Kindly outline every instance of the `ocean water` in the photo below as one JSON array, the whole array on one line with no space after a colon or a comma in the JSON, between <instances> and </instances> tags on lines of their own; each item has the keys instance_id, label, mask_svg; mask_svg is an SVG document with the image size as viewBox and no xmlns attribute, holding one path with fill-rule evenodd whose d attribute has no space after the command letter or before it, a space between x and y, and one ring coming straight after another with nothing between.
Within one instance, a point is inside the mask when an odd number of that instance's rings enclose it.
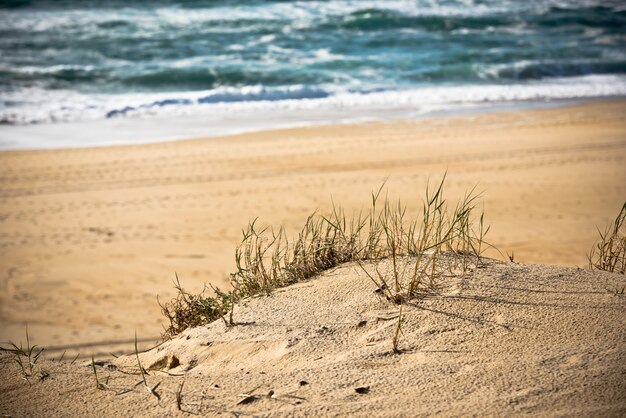
<instances>
[{"instance_id":1,"label":"ocean water","mask_svg":"<svg viewBox=\"0 0 626 418\"><path fill-rule=\"evenodd\" d=\"M44 125L63 136L63 125L110 121L109 127L149 125L158 121L189 118L197 129L192 132L170 129L169 137L191 134L210 135L262 128L343 120L364 120L394 116L410 117L439 111L505 103L543 102L589 98L626 96L626 3L622 0L393 0L385 1L351 0L306 1L214 0L0 0L0 147L20 147L19 130L10 127ZM40 133L28 146L54 146L59 142ZM69 145L90 145L89 139L76 135ZM130 136L120 142L134 142ZM144 136L158 137L147 131Z\"/></svg>"}]
</instances>

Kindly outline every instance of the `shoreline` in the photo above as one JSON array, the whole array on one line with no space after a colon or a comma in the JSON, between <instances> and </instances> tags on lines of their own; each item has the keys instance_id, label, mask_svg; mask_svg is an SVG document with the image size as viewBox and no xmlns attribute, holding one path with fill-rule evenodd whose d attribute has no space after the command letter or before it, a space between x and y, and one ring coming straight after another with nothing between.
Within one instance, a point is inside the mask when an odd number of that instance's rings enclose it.
<instances>
[{"instance_id":1,"label":"shoreline","mask_svg":"<svg viewBox=\"0 0 626 418\"><path fill-rule=\"evenodd\" d=\"M114 147L156 144L213 138L222 138L294 129L357 125L365 123L379 123L426 120L434 118L449 118L505 112L519 112L543 109L564 108L594 103L626 101L626 96L601 97L594 97L542 100L528 100L479 103L449 104L444 108L425 111L409 107L395 107L390 110L383 108L364 109L357 107L353 109L327 109L286 111L276 110L247 113L237 119L230 115L218 115L226 121L207 120L209 114L170 116L151 116L140 118L120 118L24 125L0 125L0 152ZM97 138L88 144L78 144L86 131L97 132ZM218 124L217 130L210 134L211 123ZM288 120L281 122L267 122L271 120ZM231 128L242 123L249 125ZM43 145L47 141L52 141L50 145Z\"/></svg>"},{"instance_id":2,"label":"shoreline","mask_svg":"<svg viewBox=\"0 0 626 418\"><path fill-rule=\"evenodd\" d=\"M78 350L84 355L105 350L121 352L132 345L133 328L143 338L159 336L162 321L156 295L164 302L174 295L172 284L175 271L188 292L199 292L206 281L224 288L234 265L233 251L247 222L257 217L266 225L285 225L289 234L295 233L312 211L328 211L332 198L350 213L368 204L370 193L386 181L389 197L402 199L411 210L419 210L426 182L438 180L447 171L446 192L452 203L475 184L482 193L486 220L492 227L487 240L520 262L586 267L586 254L597 236L596 226L602 228L616 216L626 194L626 147L626 100L596 102L568 107L396 121L286 129L222 137L126 146L0 152L0 274L0 340L23 341L25 323L35 344L66 347L101 341L122 342L115 346L91 346Z\"/></svg>"}]
</instances>

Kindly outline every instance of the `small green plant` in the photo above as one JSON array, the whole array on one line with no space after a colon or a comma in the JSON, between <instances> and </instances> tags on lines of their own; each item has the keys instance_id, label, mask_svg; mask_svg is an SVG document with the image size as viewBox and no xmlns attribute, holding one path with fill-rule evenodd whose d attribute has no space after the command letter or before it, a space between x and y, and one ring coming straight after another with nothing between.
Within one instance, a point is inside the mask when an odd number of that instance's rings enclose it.
<instances>
[{"instance_id":1,"label":"small green plant","mask_svg":"<svg viewBox=\"0 0 626 418\"><path fill-rule=\"evenodd\" d=\"M481 256L485 246L491 246L485 242L485 237L489 230L484 224L484 213L481 211L478 217L473 214L478 210L477 202L479 197L472 188L453 209L449 209L443 194L445 175L443 180L432 189L427 187L426 195L420 216L408 217L406 208L399 202L391 204L388 199L384 199L380 213L376 210L380 192L372 194L372 208L369 216L370 232L379 243L377 251L378 257L389 258L390 266L379 263L374 263L374 272L370 271L362 260L356 260L361 269L377 287L377 292L391 302L400 305L400 312L395 330L392 336L392 345L394 353L400 353L399 344L404 318L402 314L403 303L412 299L425 297L437 293L442 279L447 275L465 274L483 262Z\"/></svg>"},{"instance_id":2,"label":"small green plant","mask_svg":"<svg viewBox=\"0 0 626 418\"><path fill-rule=\"evenodd\" d=\"M178 387L177 391L176 392L176 405L178 410L180 411L184 410L182 408L183 395L182 394L185 381L183 380Z\"/></svg>"},{"instance_id":3,"label":"small green plant","mask_svg":"<svg viewBox=\"0 0 626 418\"><path fill-rule=\"evenodd\" d=\"M30 345L30 341L28 327L26 327L26 347L23 347L21 342L19 346L12 342L8 342L9 347L4 347L0 346L0 351L7 352L14 356L14 360L20 367L23 379L30 384L33 377L37 377L41 383L49 377L49 373L37 364L44 349L40 348L36 345Z\"/></svg>"},{"instance_id":4,"label":"small green plant","mask_svg":"<svg viewBox=\"0 0 626 418\"><path fill-rule=\"evenodd\" d=\"M507 252L507 257L508 257L510 262L514 263L515 262L515 258L514 251L512 251L511 254L508 254Z\"/></svg>"},{"instance_id":5,"label":"small green plant","mask_svg":"<svg viewBox=\"0 0 626 418\"><path fill-rule=\"evenodd\" d=\"M623 274L626 274L626 201L614 222L606 228L604 232L598 230L600 237L598 241L593 245L588 255L589 267L593 269L601 270Z\"/></svg>"},{"instance_id":6,"label":"small green plant","mask_svg":"<svg viewBox=\"0 0 626 418\"><path fill-rule=\"evenodd\" d=\"M146 376L148 373L144 368L141 363L139 356L137 341L137 334L135 330L134 346L135 350L136 358L140 372L142 377L142 381L138 384L144 383L143 384L147 392L156 398L159 403L161 399L160 394L155 390L160 386L161 382L157 383L154 387L150 387L147 382ZM95 368L94 371L95 373Z\"/></svg>"},{"instance_id":7,"label":"small green plant","mask_svg":"<svg viewBox=\"0 0 626 418\"><path fill-rule=\"evenodd\" d=\"M148 393L149 393L157 399L157 402L160 402L160 395L156 390L162 382L157 383L154 387L150 387L147 382L146 376L148 373L143 367L140 361L137 343L137 336L135 331L135 354L142 380L140 381L131 388L114 388L109 385L109 379L108 375L103 381L99 376L96 367L97 363L92 354L91 359L91 368L95 379L96 389L104 391L109 391L118 396L131 392L138 386L143 384Z\"/></svg>"},{"instance_id":8,"label":"small green plant","mask_svg":"<svg viewBox=\"0 0 626 418\"><path fill-rule=\"evenodd\" d=\"M108 377L106 378L104 383L99 380L97 372L94 357L93 355L91 358L91 367L95 378L96 384L96 388L99 390L110 390L110 389L108 385Z\"/></svg>"},{"instance_id":9,"label":"small green plant","mask_svg":"<svg viewBox=\"0 0 626 418\"><path fill-rule=\"evenodd\" d=\"M399 347L400 337L402 333L402 327L404 320L404 318L402 314L402 304L400 304L400 309L398 317L398 321L392 338L392 346L393 352L397 354L401 353L401 351Z\"/></svg>"},{"instance_id":10,"label":"small green plant","mask_svg":"<svg viewBox=\"0 0 626 418\"><path fill-rule=\"evenodd\" d=\"M373 204L370 219L375 219L371 224L370 231L374 231L374 235L380 236L380 247L378 254L391 260L391 272L385 271L385 267L378 262L373 273L369 271L361 260L356 260L360 267L375 284L386 299L398 304L409 299L423 297L437 292L441 280L445 275L464 274L481 263L481 256L485 246L490 246L485 241L485 236L490 229L484 225L484 212L476 218L478 196L471 189L453 209L449 209L443 194L444 179L437 186L427 189L421 215L408 219L405 208L399 202L393 205L385 198L380 213L376 212L377 193L372 195Z\"/></svg>"},{"instance_id":11,"label":"small green plant","mask_svg":"<svg viewBox=\"0 0 626 418\"><path fill-rule=\"evenodd\" d=\"M215 295L206 295L208 289L205 287L201 293L196 295L186 292L182 287L177 274L175 274L176 278L175 283L175 288L177 291L177 296L168 303L163 304L159 303L161 307L163 315L169 320L169 325L163 334L163 338L170 338L189 328L212 322L216 319L222 318L226 322L224 315L230 310L230 320L232 323L233 302L233 292L223 292L213 286L209 287Z\"/></svg>"}]
</instances>

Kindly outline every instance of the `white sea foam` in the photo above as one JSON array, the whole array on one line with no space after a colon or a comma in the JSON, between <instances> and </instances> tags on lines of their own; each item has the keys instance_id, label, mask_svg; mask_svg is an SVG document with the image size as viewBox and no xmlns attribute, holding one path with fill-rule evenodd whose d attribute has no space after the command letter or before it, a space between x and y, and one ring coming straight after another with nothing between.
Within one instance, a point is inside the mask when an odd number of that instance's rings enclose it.
<instances>
[{"instance_id":1,"label":"white sea foam","mask_svg":"<svg viewBox=\"0 0 626 418\"><path fill-rule=\"evenodd\" d=\"M626 96L626 76L610 75L581 76L509 85L498 84L426 87L401 90L373 91L352 91L331 86L292 86L281 88L272 88L257 86L219 88L214 90L195 92L110 95L86 95L71 91L30 89L6 93L0 101L0 119L6 123L17 124L91 120L119 117L140 117L177 115L228 114L244 111L266 112L271 111L352 109L356 111L365 111L372 107L389 109L410 107L420 111L428 111L434 107L477 104L495 102L540 101L601 97Z\"/></svg>"},{"instance_id":2,"label":"white sea foam","mask_svg":"<svg viewBox=\"0 0 626 418\"><path fill-rule=\"evenodd\" d=\"M0 125L0 149L17 148L40 148L107 145L115 143L136 143L178 139L197 136L210 136L314 124L335 123L394 118L412 118L438 111L452 111L485 106L521 103L544 103L557 100L626 96L626 76L614 76L596 75L514 85L487 85L428 87L403 90L370 92L328 91L321 87L294 86L282 89L272 89L254 86L237 89L227 88L201 92L87 96L72 92L31 91L30 103L15 107L8 106L9 99L3 98L0 102L0 118L23 126ZM34 122L69 122L65 123L25 125ZM87 139L84 134L85 130L91 132ZM58 94L65 94L64 100L60 100Z\"/></svg>"}]
</instances>

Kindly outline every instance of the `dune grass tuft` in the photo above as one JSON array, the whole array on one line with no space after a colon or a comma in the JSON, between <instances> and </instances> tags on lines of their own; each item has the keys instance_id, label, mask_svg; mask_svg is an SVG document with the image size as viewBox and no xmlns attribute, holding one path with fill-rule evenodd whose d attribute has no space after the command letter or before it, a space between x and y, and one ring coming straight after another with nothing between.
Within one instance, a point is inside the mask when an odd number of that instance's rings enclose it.
<instances>
[{"instance_id":1,"label":"dune grass tuft","mask_svg":"<svg viewBox=\"0 0 626 418\"><path fill-rule=\"evenodd\" d=\"M598 230L600 237L598 241L594 243L588 255L589 267L593 269L601 270L626 274L626 201L614 222L606 228L604 232Z\"/></svg>"},{"instance_id":2,"label":"dune grass tuft","mask_svg":"<svg viewBox=\"0 0 626 418\"><path fill-rule=\"evenodd\" d=\"M37 377L39 382L43 382L50 376L48 372L39 366L38 362L44 350L36 345L31 345L29 336L28 327L26 327L26 347L23 347L21 342L19 346L12 342L8 342L9 347L4 347L0 346L0 351L8 353L12 355L15 362L19 365L23 380L25 380L30 386L32 378Z\"/></svg>"},{"instance_id":3,"label":"dune grass tuft","mask_svg":"<svg viewBox=\"0 0 626 418\"><path fill-rule=\"evenodd\" d=\"M216 319L223 318L229 308L232 304L232 292L223 292L217 288L210 286L213 295L208 294L208 290L206 286L200 294L191 294L184 290L181 285L177 273L174 285L177 292L176 297L169 302L164 304L158 303L161 307L163 315L168 319L169 325L162 336L166 338L172 337L189 328L212 322Z\"/></svg>"},{"instance_id":4,"label":"dune grass tuft","mask_svg":"<svg viewBox=\"0 0 626 418\"><path fill-rule=\"evenodd\" d=\"M233 291L225 293L213 288L214 295L191 295L183 290L176 277L177 297L161 307L170 324L164 336L171 337L189 327L201 325L222 318L228 326L233 325L234 303L243 298L308 279L324 271L348 262L357 262L387 300L399 304L406 300L434 293L439 281L446 274L465 273L481 261L481 255L487 245L484 238L489 229L484 224L484 217L478 206L479 195L473 189L453 207L449 206L443 192L445 177L433 187L427 187L425 200L421 211L411 214L402 203L382 196L384 185L371 195L371 202L368 210L349 217L342 208L334 203L329 214L323 215L316 212L309 216L295 239L289 239L284 228L260 227L257 218L242 230L242 241L235 251L236 271L230 275ZM393 266L391 274L375 268L373 273L366 266L367 261L390 259ZM406 263L406 256L413 262ZM230 310L229 321L225 317Z\"/></svg>"}]
</instances>

